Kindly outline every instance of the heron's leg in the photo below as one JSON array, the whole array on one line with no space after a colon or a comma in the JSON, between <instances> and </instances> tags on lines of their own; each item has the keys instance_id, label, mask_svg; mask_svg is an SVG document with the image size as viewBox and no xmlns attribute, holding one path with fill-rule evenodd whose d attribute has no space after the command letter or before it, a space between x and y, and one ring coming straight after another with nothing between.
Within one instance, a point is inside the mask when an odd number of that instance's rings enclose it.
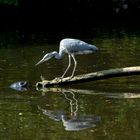
<instances>
[{"instance_id":1,"label":"heron's leg","mask_svg":"<svg viewBox=\"0 0 140 140\"><path fill-rule=\"evenodd\" d=\"M69 63L64 73L61 77L62 79L64 77L71 65L71 55L69 54L68 53Z\"/></svg>"},{"instance_id":2,"label":"heron's leg","mask_svg":"<svg viewBox=\"0 0 140 140\"><path fill-rule=\"evenodd\" d=\"M71 76L69 77L72 78L73 78L75 71L76 70L77 62L74 55L73 54L71 55L74 61L74 68Z\"/></svg>"}]
</instances>

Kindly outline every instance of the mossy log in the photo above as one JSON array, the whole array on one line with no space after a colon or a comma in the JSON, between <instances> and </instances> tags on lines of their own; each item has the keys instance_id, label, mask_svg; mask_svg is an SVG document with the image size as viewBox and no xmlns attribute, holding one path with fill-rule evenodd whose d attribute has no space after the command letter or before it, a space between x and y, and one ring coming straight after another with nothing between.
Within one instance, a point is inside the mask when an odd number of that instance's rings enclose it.
<instances>
[{"instance_id":1,"label":"mossy log","mask_svg":"<svg viewBox=\"0 0 140 140\"><path fill-rule=\"evenodd\" d=\"M41 82L37 82L36 85L36 87L40 87L45 88L43 87L57 86L69 84L81 83L86 82L98 80L101 80L109 78L124 76L135 75L140 75L140 66L133 66L135 67L131 67L119 68L106 70L94 72L92 73L84 74L76 76L74 76L74 77L70 79L69 77L63 78L63 80L61 79L55 79L48 81L49 80L44 80L44 78Z\"/></svg>"}]
</instances>

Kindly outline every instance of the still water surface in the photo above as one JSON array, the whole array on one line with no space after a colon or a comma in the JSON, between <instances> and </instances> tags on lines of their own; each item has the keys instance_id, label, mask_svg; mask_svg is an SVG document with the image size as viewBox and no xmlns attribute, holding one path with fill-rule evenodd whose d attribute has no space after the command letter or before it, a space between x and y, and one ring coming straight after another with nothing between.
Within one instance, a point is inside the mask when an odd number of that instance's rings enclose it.
<instances>
[{"instance_id":1,"label":"still water surface","mask_svg":"<svg viewBox=\"0 0 140 140\"><path fill-rule=\"evenodd\" d=\"M61 140L65 139L78 140L118 140L126 139L131 140L140 139L140 76L135 76L116 78L93 82L84 83L75 85L69 85L65 87L51 88L40 90L36 89L35 86L36 82L40 81L40 77L41 75L48 79L52 79L62 75L68 63L68 59L66 55L62 60L51 60L36 67L35 65L42 56L47 52L58 50L58 43L45 43L47 44L23 45L10 45L10 47L1 47L0 50L0 122L0 139L7 140L25 139L28 140L34 139L35 140ZM89 39L83 39L83 40L96 45L100 51L96 54L77 56L78 64L75 74L79 74L108 69L140 65L140 35L126 35L112 37L110 36L104 36L99 38ZM9 88L9 85L17 81L22 81L28 81L29 85L26 91L17 91Z\"/></svg>"}]
</instances>

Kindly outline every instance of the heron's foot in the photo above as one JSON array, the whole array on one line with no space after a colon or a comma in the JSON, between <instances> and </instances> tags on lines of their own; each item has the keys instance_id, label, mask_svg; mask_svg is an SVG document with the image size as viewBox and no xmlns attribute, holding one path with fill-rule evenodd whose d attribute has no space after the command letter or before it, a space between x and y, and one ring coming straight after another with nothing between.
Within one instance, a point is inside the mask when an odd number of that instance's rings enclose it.
<instances>
[{"instance_id":1,"label":"heron's foot","mask_svg":"<svg viewBox=\"0 0 140 140\"><path fill-rule=\"evenodd\" d=\"M63 81L63 77L56 77L54 80L54 81L61 82Z\"/></svg>"},{"instance_id":2,"label":"heron's foot","mask_svg":"<svg viewBox=\"0 0 140 140\"><path fill-rule=\"evenodd\" d=\"M75 76L70 76L69 79L70 80Z\"/></svg>"}]
</instances>

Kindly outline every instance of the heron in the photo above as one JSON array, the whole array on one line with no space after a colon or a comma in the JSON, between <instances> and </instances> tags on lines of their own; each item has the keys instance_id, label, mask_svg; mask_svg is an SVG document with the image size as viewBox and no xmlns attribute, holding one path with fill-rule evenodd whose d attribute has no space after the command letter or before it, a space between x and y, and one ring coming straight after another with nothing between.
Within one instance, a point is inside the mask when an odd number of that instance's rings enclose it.
<instances>
[{"instance_id":1,"label":"heron","mask_svg":"<svg viewBox=\"0 0 140 140\"><path fill-rule=\"evenodd\" d=\"M94 53L98 51L98 48L94 45L90 44L78 39L68 38L64 38L66 39L62 39L60 42L59 52L54 51L49 53L45 54L41 60L36 64L36 66L46 61L47 61L52 58L58 59L62 59L65 54L68 54L68 58L69 62L67 67L62 76L58 78L60 78L63 79L69 69L71 65L71 60L72 58L74 62L74 66L71 76L69 77L70 79L74 77L74 74L77 66L77 62L75 58L75 55L89 54Z\"/></svg>"}]
</instances>

